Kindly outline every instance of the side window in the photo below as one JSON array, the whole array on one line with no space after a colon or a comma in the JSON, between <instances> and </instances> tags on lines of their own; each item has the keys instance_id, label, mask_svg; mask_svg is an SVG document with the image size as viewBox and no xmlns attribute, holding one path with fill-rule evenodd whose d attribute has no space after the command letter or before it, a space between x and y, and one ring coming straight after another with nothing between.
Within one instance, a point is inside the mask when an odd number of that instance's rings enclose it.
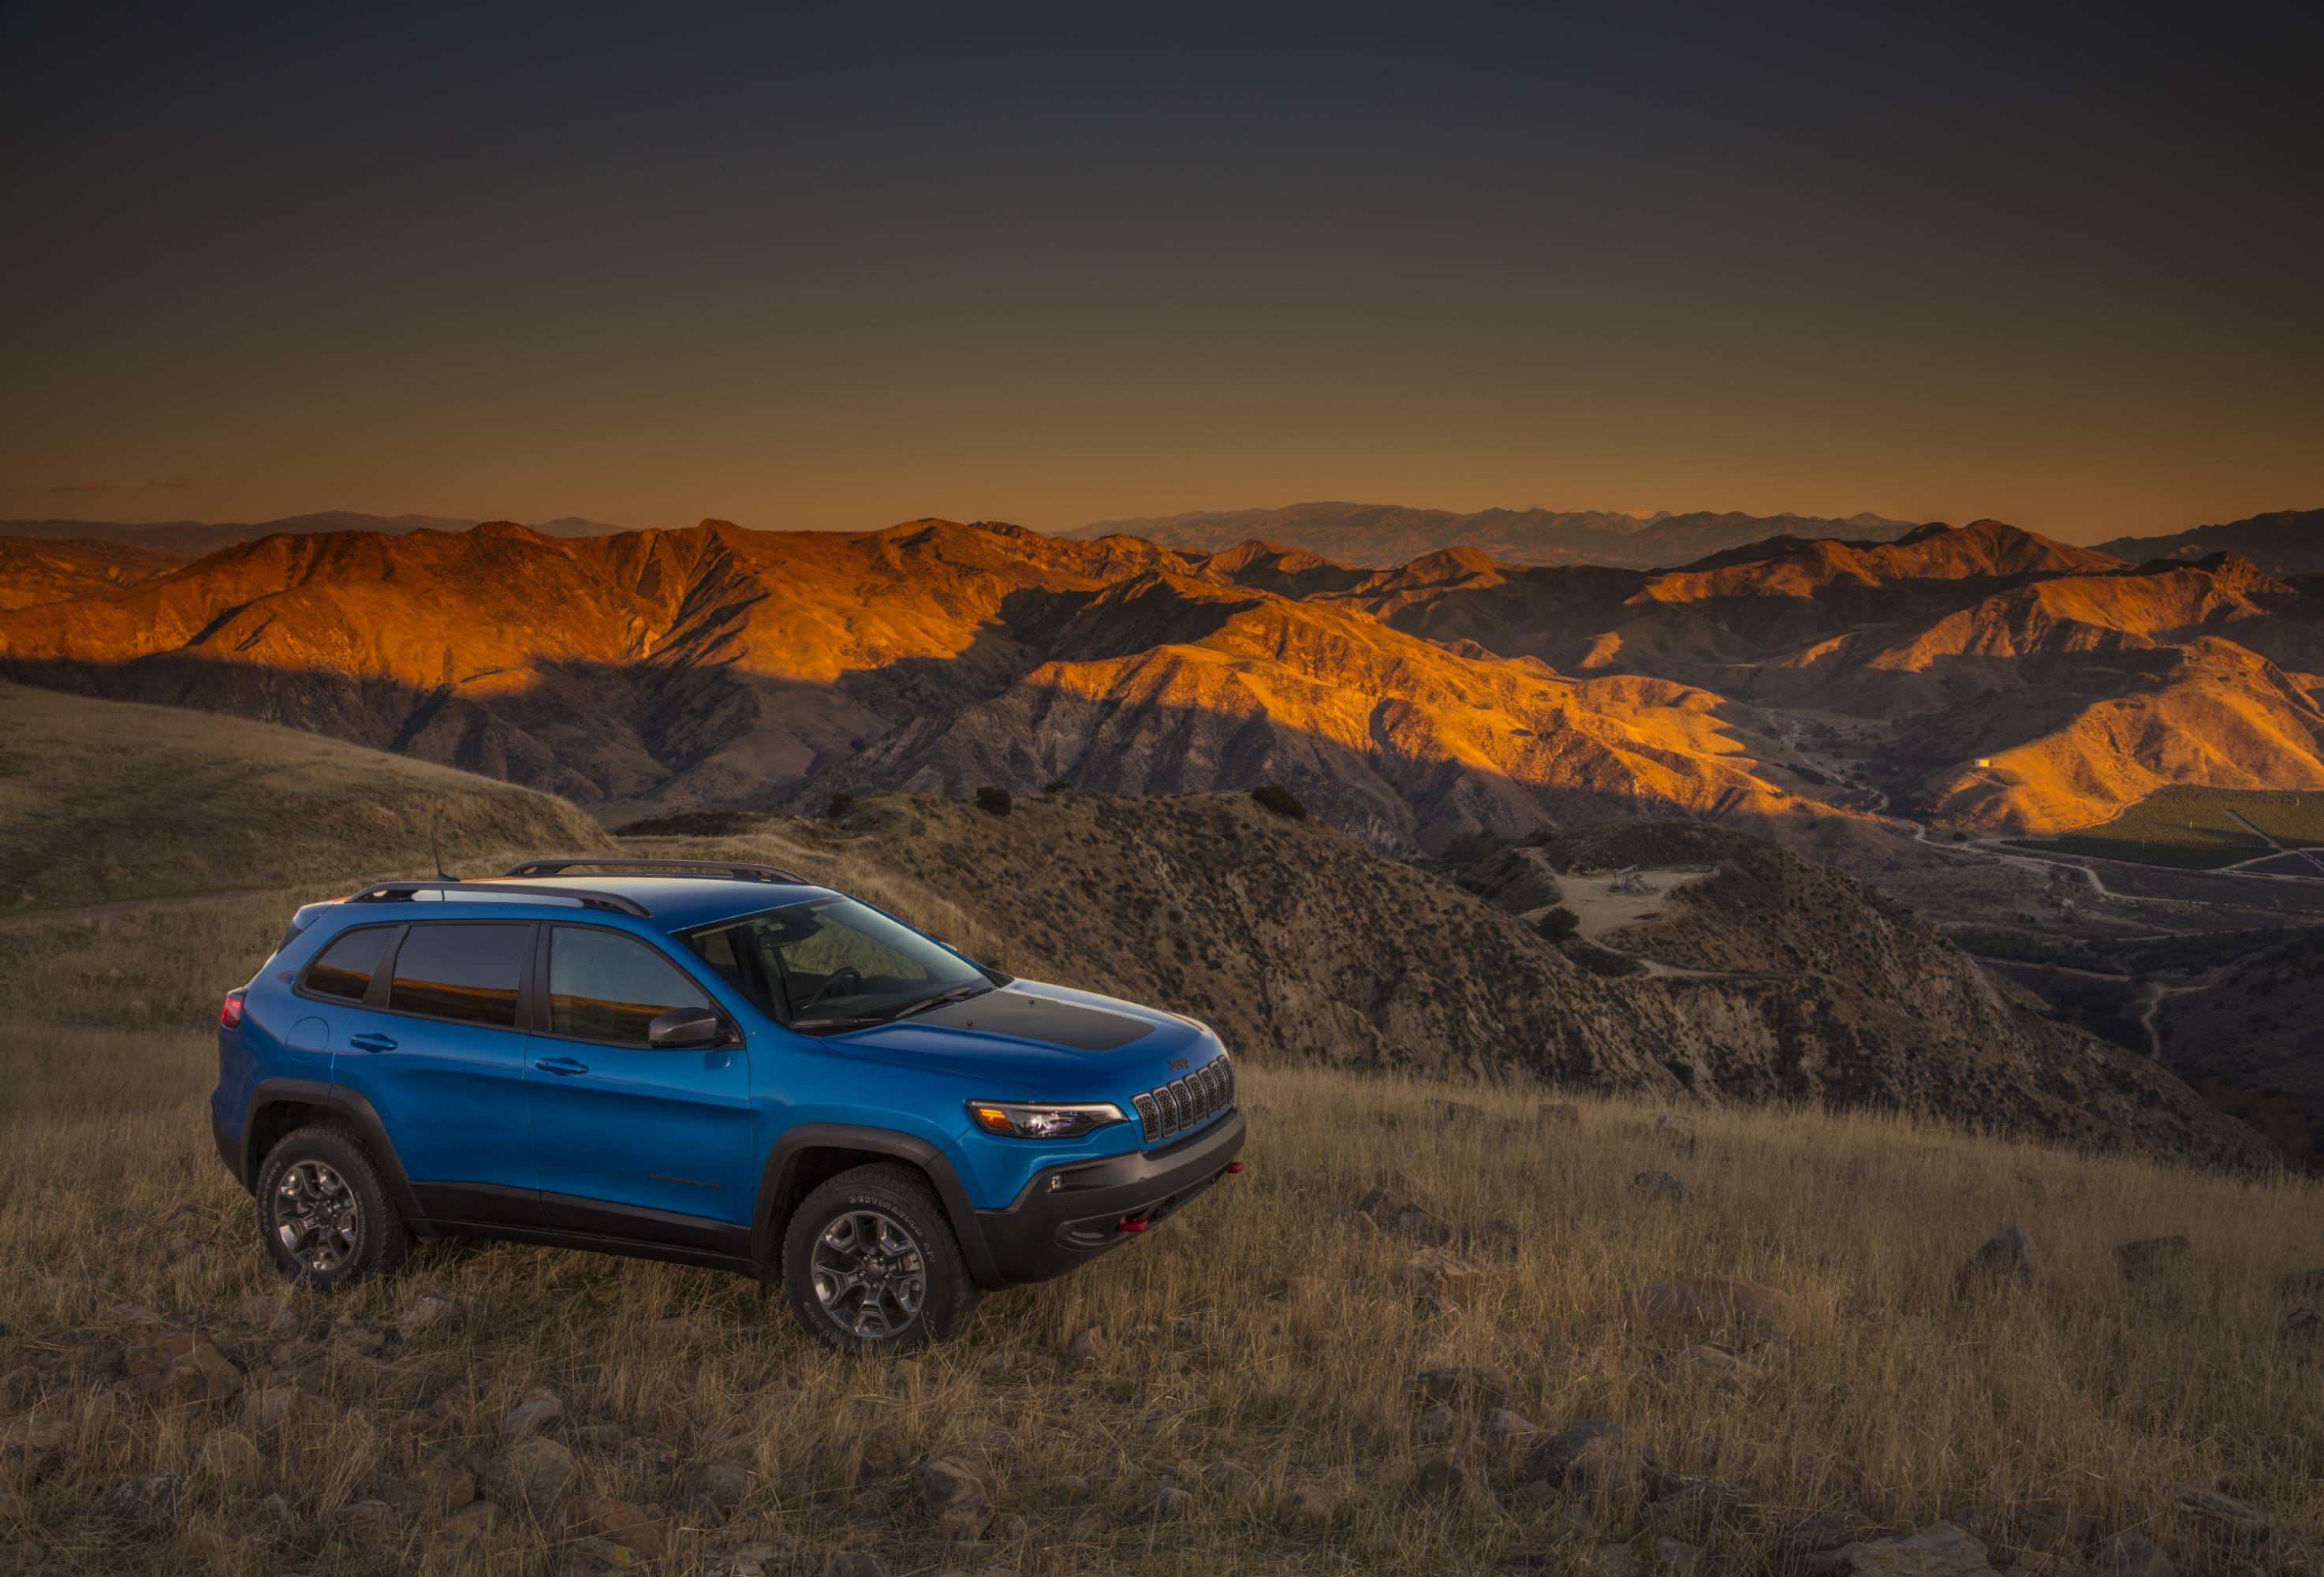
<instances>
[{"instance_id":1,"label":"side window","mask_svg":"<svg viewBox=\"0 0 2324 1577\"><path fill-rule=\"evenodd\" d=\"M305 990L317 994L357 1002L363 1001L388 945L399 927L390 926L364 927L348 931L329 943L309 968L302 982Z\"/></svg>"},{"instance_id":2,"label":"side window","mask_svg":"<svg viewBox=\"0 0 2324 1577\"><path fill-rule=\"evenodd\" d=\"M704 991L655 950L628 936L593 928L558 927L552 929L549 975L549 1033L625 1046L646 1047L651 1020L674 1007L708 1009L713 1005Z\"/></svg>"},{"instance_id":3,"label":"side window","mask_svg":"<svg viewBox=\"0 0 2324 1577\"><path fill-rule=\"evenodd\" d=\"M388 1002L389 1010L410 1012L495 1027L516 1025L520 980L533 931L529 924L420 924L411 926L395 957Z\"/></svg>"}]
</instances>

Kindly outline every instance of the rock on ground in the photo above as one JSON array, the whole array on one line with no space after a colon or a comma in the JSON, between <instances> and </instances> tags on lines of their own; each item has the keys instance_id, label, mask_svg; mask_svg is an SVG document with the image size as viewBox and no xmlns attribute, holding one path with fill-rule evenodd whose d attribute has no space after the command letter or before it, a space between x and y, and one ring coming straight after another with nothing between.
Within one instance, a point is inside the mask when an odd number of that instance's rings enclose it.
<instances>
[{"instance_id":1,"label":"rock on ground","mask_svg":"<svg viewBox=\"0 0 2324 1577\"><path fill-rule=\"evenodd\" d=\"M1591 1451L1611 1447L1623 1437L1621 1426L1609 1421L1586 1420L1571 1425L1534 1447L1517 1471L1517 1481L1521 1484L1541 1481L1561 1486L1577 1461Z\"/></svg>"},{"instance_id":2,"label":"rock on ground","mask_svg":"<svg viewBox=\"0 0 2324 1577\"><path fill-rule=\"evenodd\" d=\"M2127 1286L2138 1291L2169 1291L2181 1287L2194 1268L2191 1242L2184 1236L2173 1235L2118 1244L2114 1252L2120 1275Z\"/></svg>"},{"instance_id":3,"label":"rock on ground","mask_svg":"<svg viewBox=\"0 0 2324 1577\"><path fill-rule=\"evenodd\" d=\"M1797 1303L1789 1294L1757 1281L1730 1275L1683 1278L1650 1285L1631 1295L1631 1307L1646 1323L1665 1333L1690 1333L1708 1336L1728 1334L1750 1343L1767 1340L1780 1333L1797 1319Z\"/></svg>"},{"instance_id":4,"label":"rock on ground","mask_svg":"<svg viewBox=\"0 0 2324 1577\"><path fill-rule=\"evenodd\" d=\"M1995 1577L1985 1546L1962 1528L1942 1521L1918 1532L1850 1545L1840 1551L1839 1570L1861 1577Z\"/></svg>"},{"instance_id":5,"label":"rock on ground","mask_svg":"<svg viewBox=\"0 0 2324 1577\"><path fill-rule=\"evenodd\" d=\"M2272 1526L2266 1515L2252 1505L2221 1493L2190 1485L2181 1485L2174 1489L2174 1499L2179 1513L2224 1534L2242 1537L2264 1537Z\"/></svg>"},{"instance_id":6,"label":"rock on ground","mask_svg":"<svg viewBox=\"0 0 2324 1577\"><path fill-rule=\"evenodd\" d=\"M750 1470L739 1462L723 1459L697 1464L686 1478L689 1499L721 1512L732 1511L748 1495L751 1484Z\"/></svg>"},{"instance_id":7,"label":"rock on ground","mask_svg":"<svg viewBox=\"0 0 2324 1577\"><path fill-rule=\"evenodd\" d=\"M1470 1481L1467 1468L1458 1450L1448 1448L1433 1453L1421 1463L1414 1477L1411 1488L1416 1499L1443 1502L1457 1500L1466 1493Z\"/></svg>"},{"instance_id":8,"label":"rock on ground","mask_svg":"<svg viewBox=\"0 0 2324 1577\"><path fill-rule=\"evenodd\" d=\"M487 1477L495 1498L542 1517L558 1506L576 1473L576 1466L570 1452L559 1443L540 1435L530 1435L508 1447L493 1460Z\"/></svg>"},{"instance_id":9,"label":"rock on ground","mask_svg":"<svg viewBox=\"0 0 2324 1577\"><path fill-rule=\"evenodd\" d=\"M2031 1238L2023 1229L2014 1224L2004 1227L1978 1249L1956 1274L1955 1290L1960 1295L2008 1288L2028 1289L2045 1280L2040 1257Z\"/></svg>"},{"instance_id":10,"label":"rock on ground","mask_svg":"<svg viewBox=\"0 0 2324 1577\"><path fill-rule=\"evenodd\" d=\"M555 1393L544 1388L534 1388L524 1395L502 1418L499 1428L503 1440L514 1441L540 1432L561 1418L565 1412L565 1403Z\"/></svg>"},{"instance_id":11,"label":"rock on ground","mask_svg":"<svg viewBox=\"0 0 2324 1577\"><path fill-rule=\"evenodd\" d=\"M1223 1498L1234 1500L1246 1500L1256 1497L1260 1487L1259 1476L1241 1464L1231 1461L1222 1461L1210 1463L1202 1470L1201 1480L1206 1489Z\"/></svg>"},{"instance_id":12,"label":"rock on ground","mask_svg":"<svg viewBox=\"0 0 2324 1577\"><path fill-rule=\"evenodd\" d=\"M1494 1407L1507 1402L1513 1388L1513 1380L1506 1370L1493 1367L1452 1366L1423 1370L1412 1382L1421 1396L1433 1402L1470 1404Z\"/></svg>"},{"instance_id":13,"label":"rock on ground","mask_svg":"<svg viewBox=\"0 0 2324 1577\"><path fill-rule=\"evenodd\" d=\"M2097 1567L2110 1577L2177 1577L2179 1568L2147 1536L2135 1530L2124 1530L2107 1540L2098 1552Z\"/></svg>"}]
</instances>

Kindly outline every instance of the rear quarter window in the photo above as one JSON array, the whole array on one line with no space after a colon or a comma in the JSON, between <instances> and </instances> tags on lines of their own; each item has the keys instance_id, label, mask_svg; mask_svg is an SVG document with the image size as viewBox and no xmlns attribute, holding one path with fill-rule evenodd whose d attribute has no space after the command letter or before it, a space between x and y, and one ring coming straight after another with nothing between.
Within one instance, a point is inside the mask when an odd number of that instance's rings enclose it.
<instances>
[{"instance_id":1,"label":"rear quarter window","mask_svg":"<svg viewBox=\"0 0 2324 1577\"><path fill-rule=\"evenodd\" d=\"M345 933L327 944L309 967L300 985L309 993L356 1002L363 1001L398 927L359 927Z\"/></svg>"},{"instance_id":2,"label":"rear quarter window","mask_svg":"<svg viewBox=\"0 0 2324 1577\"><path fill-rule=\"evenodd\" d=\"M396 953L387 1005L388 1010L499 1028L513 1028L517 1023L520 983L533 933L530 924L474 924L414 923Z\"/></svg>"}]
</instances>

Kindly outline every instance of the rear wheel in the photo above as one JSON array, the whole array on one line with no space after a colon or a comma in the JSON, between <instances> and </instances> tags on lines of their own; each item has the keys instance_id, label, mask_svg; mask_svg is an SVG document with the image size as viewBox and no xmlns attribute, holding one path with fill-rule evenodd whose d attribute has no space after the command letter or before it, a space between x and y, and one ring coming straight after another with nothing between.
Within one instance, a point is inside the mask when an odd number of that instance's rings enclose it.
<instances>
[{"instance_id":1,"label":"rear wheel","mask_svg":"<svg viewBox=\"0 0 2324 1577\"><path fill-rule=\"evenodd\" d=\"M261 1234L272 1259L282 1274L318 1290L328 1290L395 1269L409 1250L410 1236L355 1130L341 1123L299 1128L278 1141L263 1162L256 1194Z\"/></svg>"},{"instance_id":2,"label":"rear wheel","mask_svg":"<svg viewBox=\"0 0 2324 1577\"><path fill-rule=\"evenodd\" d=\"M920 1175L900 1165L881 1164L844 1172L816 1188L793 1214L785 1235L781 1281L795 1314L812 1334L843 1350L863 1353L899 1352L951 1336L966 1324L978 1297L953 1231L934 1192Z\"/></svg>"}]
</instances>

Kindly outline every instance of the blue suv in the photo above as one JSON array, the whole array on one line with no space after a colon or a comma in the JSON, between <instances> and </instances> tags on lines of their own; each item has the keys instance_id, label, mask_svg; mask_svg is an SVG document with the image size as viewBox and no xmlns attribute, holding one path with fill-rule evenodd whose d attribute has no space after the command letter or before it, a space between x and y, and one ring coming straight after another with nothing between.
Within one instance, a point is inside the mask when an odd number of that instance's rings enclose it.
<instances>
[{"instance_id":1,"label":"blue suv","mask_svg":"<svg viewBox=\"0 0 2324 1577\"><path fill-rule=\"evenodd\" d=\"M862 1352L909 1349L960 1330L982 1292L1057 1276L1136 1236L1231 1172L1245 1138L1233 1067L1211 1028L1193 1019L989 970L860 900L771 867L689 862L563 859L527 862L497 879L383 881L298 911L273 957L223 1005L212 1123L220 1157L256 1200L262 1239L284 1274L322 1289L394 1269L415 1238L483 1236L675 1260L779 1281L802 1323L829 1343Z\"/></svg>"}]
</instances>

